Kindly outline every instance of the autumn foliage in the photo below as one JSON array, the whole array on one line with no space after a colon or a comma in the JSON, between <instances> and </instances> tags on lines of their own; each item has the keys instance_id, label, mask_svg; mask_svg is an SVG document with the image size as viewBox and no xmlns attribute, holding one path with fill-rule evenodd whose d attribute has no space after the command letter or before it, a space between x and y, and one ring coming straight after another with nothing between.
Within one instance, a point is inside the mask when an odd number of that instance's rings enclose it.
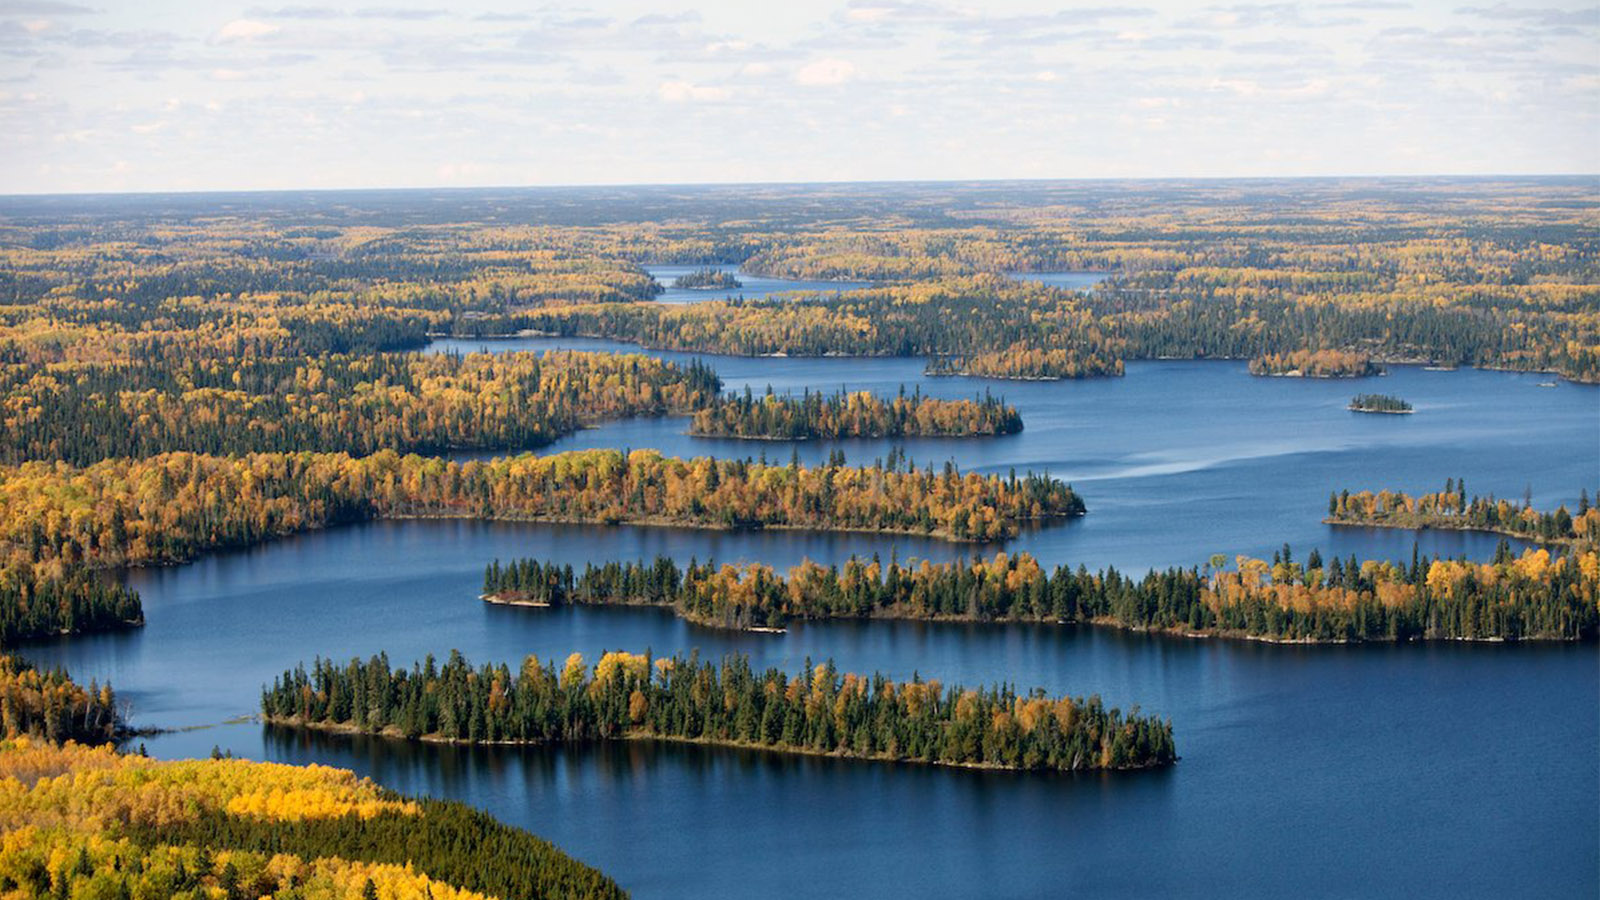
<instances>
[{"instance_id":1,"label":"autumn foliage","mask_svg":"<svg viewBox=\"0 0 1600 900\"><path fill-rule=\"evenodd\" d=\"M24 737L0 741L0 897L212 898L290 896L319 900L356 900L373 895L388 900L487 900L491 898L608 898L624 896L610 880L537 839L459 804L403 798L349 772L315 765L301 767L226 759L162 762L72 743L63 745Z\"/></svg>"},{"instance_id":2,"label":"autumn foliage","mask_svg":"<svg viewBox=\"0 0 1600 900\"><path fill-rule=\"evenodd\" d=\"M1132 629L1304 641L1381 641L1458 638L1588 640L1600 635L1600 556L1591 548L1554 558L1546 551L1531 551L1514 558L1507 549L1493 563L1419 559L1410 566L1390 562L1323 559L1315 551L1302 566L1282 553L1271 562L1240 556L1231 571L1219 560L1202 570L1172 568L1135 579L1109 568L1098 573L1061 567L1049 572L1030 555L1000 553L988 559L942 563L851 558L841 566L822 566L808 560L782 574L758 562L740 566L691 563L683 568L664 556L651 563L610 563L577 571L563 563L522 560L488 566L483 589L491 598L545 605L580 604L661 605L699 624L733 628L773 628L804 619L863 618L1101 624Z\"/></svg>"}]
</instances>

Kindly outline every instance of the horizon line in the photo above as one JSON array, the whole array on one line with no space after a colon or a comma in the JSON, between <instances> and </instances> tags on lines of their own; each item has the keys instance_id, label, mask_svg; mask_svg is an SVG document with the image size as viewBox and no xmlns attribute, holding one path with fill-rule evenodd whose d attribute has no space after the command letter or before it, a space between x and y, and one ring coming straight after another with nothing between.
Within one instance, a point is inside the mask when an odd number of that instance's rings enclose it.
<instances>
[{"instance_id":1,"label":"horizon line","mask_svg":"<svg viewBox=\"0 0 1600 900\"><path fill-rule=\"evenodd\" d=\"M1594 172L1538 173L1329 174L1301 175L1206 176L1101 176L1020 178L859 179L826 181L589 182L522 184L327 187L159 189L116 191L49 191L0 193L0 202L16 199L47 199L231 195L372 193L572 190L570 189L838 187L1001 184L1255 183L1300 181L1563 180L1594 179L1600 188L1600 171Z\"/></svg>"}]
</instances>

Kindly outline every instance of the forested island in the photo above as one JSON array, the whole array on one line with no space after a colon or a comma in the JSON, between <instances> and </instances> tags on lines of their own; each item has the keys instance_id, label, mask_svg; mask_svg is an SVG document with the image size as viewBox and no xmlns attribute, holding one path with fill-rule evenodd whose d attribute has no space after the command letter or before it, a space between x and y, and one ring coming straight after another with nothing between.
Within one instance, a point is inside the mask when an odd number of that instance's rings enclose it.
<instances>
[{"instance_id":1,"label":"forested island","mask_svg":"<svg viewBox=\"0 0 1600 900\"><path fill-rule=\"evenodd\" d=\"M1334 350L1307 351L1299 350L1283 353L1271 353L1250 359L1249 368L1250 374L1264 376L1320 378L1354 378L1382 374L1382 370L1367 356L1357 353Z\"/></svg>"},{"instance_id":2,"label":"forested island","mask_svg":"<svg viewBox=\"0 0 1600 900\"><path fill-rule=\"evenodd\" d=\"M860 759L1021 770L1139 769L1169 765L1177 760L1170 723L1104 706L1098 698L1050 698L1041 691L1019 694L1008 686L968 689L918 679L897 683L881 675L840 674L831 661L789 675L775 668L756 672L745 655L730 655L716 665L689 655L655 659L649 654L608 652L592 668L575 652L560 666L528 656L514 675L505 664L475 668L454 651L441 667L431 656L408 669L392 668L384 655L342 664L321 660L285 673L261 693L263 718L276 724L351 730L410 738L472 743L556 743L633 739L678 741Z\"/></svg>"},{"instance_id":3,"label":"forested island","mask_svg":"<svg viewBox=\"0 0 1600 900\"><path fill-rule=\"evenodd\" d=\"M1330 495L1326 523L1411 529L1434 528L1498 533L1550 544L1600 546L1600 509L1591 504L1588 489L1582 489L1575 513L1562 504L1554 511L1537 511L1525 500L1521 503L1489 496L1467 498L1464 481L1450 478L1442 491L1414 496L1399 491L1340 491Z\"/></svg>"},{"instance_id":4,"label":"forested island","mask_svg":"<svg viewBox=\"0 0 1600 900\"><path fill-rule=\"evenodd\" d=\"M1414 410L1410 403L1396 396L1381 394L1367 393L1353 397L1348 407L1351 411L1363 413L1388 414L1411 414Z\"/></svg>"},{"instance_id":5,"label":"forested island","mask_svg":"<svg viewBox=\"0 0 1600 900\"><path fill-rule=\"evenodd\" d=\"M677 277L673 283L675 288L694 290L736 289L742 287L742 283L731 272L708 267L695 270Z\"/></svg>"},{"instance_id":6,"label":"forested island","mask_svg":"<svg viewBox=\"0 0 1600 900\"><path fill-rule=\"evenodd\" d=\"M576 571L569 565L529 560L490 564L485 573L484 596L492 601L532 605L601 604L662 606L697 624L736 629L778 629L795 620L862 618L1104 625L1137 630L1308 643L1431 640L1592 640L1600 635L1600 559L1593 548L1552 559L1547 551L1528 551L1516 558L1504 545L1492 563L1416 558L1409 564L1322 558L1315 550L1301 565L1285 546L1270 562L1239 556L1229 571L1220 555L1201 568L1172 568L1133 579L1112 568L1096 573L1062 566L1049 573L1026 553L947 563L882 561L851 558L843 567L825 567L807 561L781 575L761 563L737 566L691 563L683 568L664 556L649 564L613 562Z\"/></svg>"},{"instance_id":7,"label":"forested island","mask_svg":"<svg viewBox=\"0 0 1600 900\"><path fill-rule=\"evenodd\" d=\"M1016 409L986 393L981 400L944 400L922 395L919 388L908 396L903 386L894 399L886 400L867 392L823 394L805 390L801 396L775 395L770 388L764 396L757 398L747 389L743 396L723 396L694 414L691 426L692 435L787 440L922 436L958 437L1004 435L1020 432L1024 424Z\"/></svg>"}]
</instances>

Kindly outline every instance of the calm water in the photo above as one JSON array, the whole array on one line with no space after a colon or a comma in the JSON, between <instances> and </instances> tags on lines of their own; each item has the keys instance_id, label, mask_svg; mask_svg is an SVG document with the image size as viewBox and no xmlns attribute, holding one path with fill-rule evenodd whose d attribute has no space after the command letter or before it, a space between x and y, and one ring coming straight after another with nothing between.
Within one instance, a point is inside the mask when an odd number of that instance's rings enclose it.
<instances>
[{"instance_id":1,"label":"calm water","mask_svg":"<svg viewBox=\"0 0 1600 900\"><path fill-rule=\"evenodd\" d=\"M807 463L822 461L837 447L853 462L869 463L899 446L918 463L956 460L964 469L995 473L1046 471L1069 482L1084 495L1090 513L1081 520L1030 531L1008 545L1052 562L1133 569L1199 564L1214 553L1268 556L1286 541L1301 555L1312 549L1370 558L1409 558L1414 542L1427 554L1489 558L1499 538L1478 534L1323 526L1330 491L1393 488L1415 493L1442 489L1447 476L1466 478L1469 492L1521 499L1528 490L1537 506L1576 505L1580 489L1600 484L1600 390L1590 385L1537 386L1548 377L1470 370L1431 372L1411 366L1394 367L1388 376L1345 381L1250 377L1243 362L1130 362L1126 377L1054 382L1016 382L963 378L923 378L921 359L749 358L651 351L678 362L698 357L712 365L733 392L866 390L890 395L902 386L947 398L971 398L989 389L1017 407L1026 422L1022 434L998 438L759 442L691 437L686 417L624 420L581 432L550 445L547 451L603 447L656 448L669 455L757 456L786 462L795 451ZM566 348L638 351L634 345L586 339L533 338L490 342L437 341L434 349L456 351ZM1397 393L1417 408L1412 416L1359 415L1345 409L1354 393Z\"/></svg>"},{"instance_id":2,"label":"calm water","mask_svg":"<svg viewBox=\"0 0 1600 900\"><path fill-rule=\"evenodd\" d=\"M1009 273L1010 277L1023 281L1037 282L1053 287L1082 291L1092 290L1095 285L1109 277L1110 273L1100 272L1084 272L1067 271L1063 272L1025 272Z\"/></svg>"},{"instance_id":3,"label":"calm water","mask_svg":"<svg viewBox=\"0 0 1600 900\"><path fill-rule=\"evenodd\" d=\"M646 271L667 289L656 297L654 302L676 304L742 297L749 299L765 298L773 294L795 291L844 291L871 286L869 282L853 281L827 281L772 278L747 273L735 265L694 266L661 265L644 267ZM678 277L706 268L731 273L740 281L741 287L729 289L699 289L677 288L675 282Z\"/></svg>"},{"instance_id":4,"label":"calm water","mask_svg":"<svg viewBox=\"0 0 1600 900\"><path fill-rule=\"evenodd\" d=\"M1299 648L1144 637L1090 629L880 623L811 625L775 637L695 629L657 610L523 610L477 602L483 556L535 551L579 560L607 553L704 550L704 536L675 531L559 529L449 522L409 522L340 529L136 576L150 623L142 632L34 646L29 656L118 684L141 723L202 724L253 711L258 686L299 658L388 652L396 662L458 648L477 661L563 656L576 648L593 660L604 649L743 651L788 670L830 655L847 668L970 682L1007 679L1060 692L1094 693L1173 718L1183 761L1170 772L1098 777L999 775L653 746L474 751L290 734L241 723L148 739L149 751L164 758L203 755L215 744L252 758L348 766L401 790L462 799L541 834L615 876L640 897L1039 896L1587 896L1596 890L1597 710L1600 700L1595 647L1449 646ZM771 553L775 562L801 551L767 536L717 537L720 552ZM833 548L834 539L806 538L811 554Z\"/></svg>"},{"instance_id":5,"label":"calm water","mask_svg":"<svg viewBox=\"0 0 1600 900\"><path fill-rule=\"evenodd\" d=\"M1071 628L836 623L798 627L779 637L700 630L656 610L525 610L477 602L485 562L529 554L575 561L668 554L789 565L804 557L833 561L853 552L946 558L969 549L924 539L431 521L345 527L127 577L144 594L148 624L141 632L32 645L29 657L117 684L140 725L205 726L254 711L260 686L296 660L387 652L396 663L457 648L479 662L617 649L753 653L759 663L798 669L806 658L835 657L843 667L972 683L1001 680L1133 704L1174 720L1182 762L1168 773L1075 777L970 773L660 746L466 750L276 732L245 722L148 738L149 751L164 758L202 755L215 744L253 758L346 765L401 790L459 798L543 835L611 874L640 897L853 896L1594 896L1600 889L1600 654L1594 646L1287 647L1149 637ZM990 383L1023 411L1028 430L1008 439L906 442L911 456L991 471L1044 467L1075 482L1092 509L1082 521L1032 532L1011 543L1056 562L1133 567L1197 562L1214 551L1266 553L1283 541L1364 555L1410 555L1411 534L1330 529L1318 523L1332 487L1391 486L1420 491L1456 474L1474 491L1568 501L1600 472L1600 392L1568 385L1538 389L1536 376L1406 369L1360 383L1251 378L1234 362L1130 365L1128 378L1056 383ZM903 381L944 396L969 396L983 381L921 378L917 360L747 360L711 359L731 387L894 389ZM622 444L685 453L789 455L789 446L689 439L680 418L613 424L566 439L555 449ZM1410 417L1358 416L1341 409L1353 392L1373 389L1404 395L1419 411ZM1423 550L1486 555L1494 541L1462 535L1423 535ZM846 443L856 461L888 452L890 442ZM801 444L803 459L822 457L830 445ZM547 349L556 341L494 343Z\"/></svg>"}]
</instances>

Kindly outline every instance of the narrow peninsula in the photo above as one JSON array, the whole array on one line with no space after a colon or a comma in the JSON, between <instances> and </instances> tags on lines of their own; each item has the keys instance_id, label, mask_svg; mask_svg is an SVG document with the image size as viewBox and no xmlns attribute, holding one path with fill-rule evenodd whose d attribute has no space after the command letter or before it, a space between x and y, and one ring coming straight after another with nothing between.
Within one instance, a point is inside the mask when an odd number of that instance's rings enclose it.
<instances>
[{"instance_id":1,"label":"narrow peninsula","mask_svg":"<svg viewBox=\"0 0 1600 900\"><path fill-rule=\"evenodd\" d=\"M1323 557L1313 550L1302 565L1286 546L1269 561L1239 555L1232 570L1220 554L1201 567L1153 570L1138 579L1109 568L1098 573L1061 566L1049 572L1027 553L942 563L851 558L841 568L805 561L782 574L759 562L742 566L691 563L683 568L664 556L650 563L614 562L578 570L558 562L524 560L487 566L482 594L486 601L542 607L573 605L636 605L669 608L686 620L709 627L763 631L781 630L795 621L868 618L960 622L1022 622L1058 625L1090 625L1200 637L1221 637L1292 643L1400 642L1418 640L1592 640L1600 635L1600 559L1592 547L1553 558L1547 550L1529 550L1517 558L1504 546L1491 563L1415 558L1408 563Z\"/></svg>"},{"instance_id":2,"label":"narrow peninsula","mask_svg":"<svg viewBox=\"0 0 1600 900\"><path fill-rule=\"evenodd\" d=\"M1553 511L1537 511L1527 499L1520 503L1491 496L1467 496L1464 483L1451 478L1442 491L1414 496L1398 491L1341 491L1330 495L1326 524L1412 529L1428 528L1496 533L1549 545L1565 545L1579 548L1600 546L1600 507L1592 506L1587 489L1581 490L1575 512L1561 504Z\"/></svg>"}]
</instances>

